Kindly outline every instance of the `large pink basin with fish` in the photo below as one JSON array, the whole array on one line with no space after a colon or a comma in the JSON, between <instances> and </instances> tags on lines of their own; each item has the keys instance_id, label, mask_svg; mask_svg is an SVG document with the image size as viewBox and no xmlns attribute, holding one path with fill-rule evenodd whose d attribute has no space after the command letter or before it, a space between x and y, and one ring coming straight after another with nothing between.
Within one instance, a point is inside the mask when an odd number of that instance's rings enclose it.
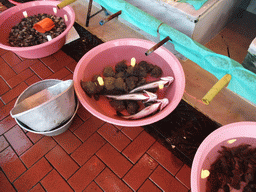
<instances>
[{"instance_id":1,"label":"large pink basin with fish","mask_svg":"<svg viewBox=\"0 0 256 192\"><path fill-rule=\"evenodd\" d=\"M179 61L170 51L163 47L160 47L148 56L144 55L146 51L155 45L153 42L140 39L127 38L125 39L119 39L110 41L97 46L85 54L78 63L75 69L73 77L75 90L79 100L84 107L95 116L102 120L116 125L133 127L136 126L141 126L151 124L164 118L170 114L177 106L181 100L185 89L185 77L183 69ZM90 81L93 75L100 74L106 66L114 66L119 62L123 60L130 61L132 57L136 58L137 63L141 61L146 61L152 64L157 65L162 68L163 72L162 77L167 76L174 76L174 82L167 88L163 90L163 97L168 98L170 102L163 110L153 115L141 119L131 120L127 120L116 115L116 111L111 107L107 100L102 96L99 101L95 101L95 99L88 97L80 85L80 81Z\"/></svg>"},{"instance_id":2,"label":"large pink basin with fish","mask_svg":"<svg viewBox=\"0 0 256 192\"><path fill-rule=\"evenodd\" d=\"M201 174L206 174L207 170L210 170L210 166L212 165L219 155L218 151L222 149L221 146L229 147L236 147L242 144L249 144L252 148L256 148L256 122L239 122L235 123L232 123L219 128L206 137L199 147L195 155L192 166L191 175L191 188L192 192L206 192L206 186L207 178L201 177Z\"/></svg>"},{"instance_id":3,"label":"large pink basin with fish","mask_svg":"<svg viewBox=\"0 0 256 192\"><path fill-rule=\"evenodd\" d=\"M56 52L65 44L67 35L74 23L75 19L75 14L73 10L70 6L67 6L62 9L57 9L57 5L61 2L57 1L31 1L33 2L23 3L8 9L0 14L0 19L1 17L0 24L0 48L11 51L22 57L31 59L36 58L40 58L48 56ZM54 38L50 41L38 45L27 47L14 47L9 44L8 41L9 34L13 26L19 23L24 16L22 12L26 11L28 16L32 16L41 13L51 14L67 19L64 19L67 26L66 30L58 36ZM55 14L55 9L57 11Z\"/></svg>"}]
</instances>

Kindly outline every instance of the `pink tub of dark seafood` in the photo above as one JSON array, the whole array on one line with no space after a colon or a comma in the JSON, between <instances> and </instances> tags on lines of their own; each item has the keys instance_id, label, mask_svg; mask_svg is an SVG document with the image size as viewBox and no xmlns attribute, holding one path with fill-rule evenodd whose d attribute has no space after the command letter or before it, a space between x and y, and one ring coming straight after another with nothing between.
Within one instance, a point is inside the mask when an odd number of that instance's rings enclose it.
<instances>
[{"instance_id":1,"label":"pink tub of dark seafood","mask_svg":"<svg viewBox=\"0 0 256 192\"><path fill-rule=\"evenodd\" d=\"M243 188L247 186L245 179L248 175L246 175L250 169L251 165L254 167L254 172L256 164L247 165L247 163L243 164L238 163L245 168L244 171L246 173L240 172L241 177L240 180L236 178L233 176L237 175L234 170L239 168L235 167L239 164L233 162L243 162L246 157L247 161L246 162L255 161L256 135L256 122L238 122L236 123L229 124L219 128L206 137L199 147L195 155L192 166L191 175L191 188L192 192L222 191L228 187L230 191L243 191ZM223 170L222 173L218 171L218 173L223 179L225 171L223 167L233 167L228 172L225 176L227 178L232 178L228 182L224 182L220 184L218 180L214 178L214 182L210 182L212 177L213 178L216 173L217 167L222 167L217 170ZM236 190L233 186L235 185L230 181L234 181L239 180L239 183ZM250 159L251 153L246 152L250 150L254 150L254 161L251 157ZM216 183L221 189L216 190L213 187ZM242 148L246 145L250 145L246 150ZM212 169L211 168L212 165L217 165L216 168ZM228 159L232 159L232 161L228 161ZM218 162L222 162L219 165ZM238 190L239 186L241 188ZM234 163L234 166L231 165ZM223 184L226 183L226 186ZM223 186L222 190L221 186Z\"/></svg>"},{"instance_id":2,"label":"pink tub of dark seafood","mask_svg":"<svg viewBox=\"0 0 256 192\"><path fill-rule=\"evenodd\" d=\"M11 51L22 57L31 59L36 58L40 58L48 56L56 52L65 44L67 35L74 23L75 19L75 14L73 10L70 6L67 6L62 9L58 9L57 6L60 2L58 1L31 1L33 2L23 3L8 9L0 14L0 34L1 32L0 41L0 48ZM36 15L42 13L49 14L61 17L65 20L66 28L61 34L51 40L38 45L36 45L25 47L17 47L11 46L8 40L12 27L21 22L22 19L26 16L31 16Z\"/></svg>"},{"instance_id":3,"label":"pink tub of dark seafood","mask_svg":"<svg viewBox=\"0 0 256 192\"><path fill-rule=\"evenodd\" d=\"M85 54L78 63L75 69L73 78L75 90L78 98L82 105L92 114L102 120L110 123L122 126L141 126L151 124L164 118L170 114L177 106L181 100L185 89L185 78L183 69L178 59L169 51L164 46L157 49L148 56L144 55L146 51L153 47L155 43L145 40L139 39L128 38L124 39L119 39L110 41L102 44L94 48ZM123 60L130 65L131 58L135 57L137 63L144 61L159 66L163 72L162 77L170 76L174 78L174 80L169 87L164 88L160 93L162 98L167 98L169 101L168 105L162 110L148 116L138 119L125 119L122 117L117 115L116 110L109 104L109 100L102 95L98 101L91 97L89 97L81 87L81 81L90 81L94 75L102 74L103 69L107 66L114 68L117 63Z\"/></svg>"}]
</instances>

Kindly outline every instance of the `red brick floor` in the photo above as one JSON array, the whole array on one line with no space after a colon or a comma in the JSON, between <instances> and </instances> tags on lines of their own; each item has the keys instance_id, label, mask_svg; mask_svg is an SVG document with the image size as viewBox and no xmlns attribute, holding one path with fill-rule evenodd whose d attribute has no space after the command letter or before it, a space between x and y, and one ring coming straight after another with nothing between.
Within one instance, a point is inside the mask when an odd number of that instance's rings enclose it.
<instances>
[{"instance_id":1,"label":"red brick floor","mask_svg":"<svg viewBox=\"0 0 256 192\"><path fill-rule=\"evenodd\" d=\"M141 127L119 127L102 121L93 116L84 108L80 105L79 109L69 130L60 135L52 137L44 136L25 131L18 126L15 121L10 115L10 110L12 109L17 98L22 91L32 84L38 81L51 78L64 80L72 78L76 62L62 51L56 53L45 58L32 60L21 58L10 51L0 50L0 167L0 191L6 192L19 191L87 191L91 192L96 191L137 191L142 192L159 191L186 192L190 191L190 167L184 164L150 135Z\"/></svg>"}]
</instances>

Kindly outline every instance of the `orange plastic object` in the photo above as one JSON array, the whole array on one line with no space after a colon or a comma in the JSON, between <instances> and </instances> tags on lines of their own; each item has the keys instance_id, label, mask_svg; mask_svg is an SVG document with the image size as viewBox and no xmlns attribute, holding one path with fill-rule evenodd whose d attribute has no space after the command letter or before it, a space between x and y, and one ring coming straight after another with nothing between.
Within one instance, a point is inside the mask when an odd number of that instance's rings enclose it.
<instances>
[{"instance_id":1,"label":"orange plastic object","mask_svg":"<svg viewBox=\"0 0 256 192\"><path fill-rule=\"evenodd\" d=\"M55 25L53 21L49 18L46 18L42 20L35 24L34 24L33 28L39 32L41 33L45 33L46 31L50 31Z\"/></svg>"}]
</instances>

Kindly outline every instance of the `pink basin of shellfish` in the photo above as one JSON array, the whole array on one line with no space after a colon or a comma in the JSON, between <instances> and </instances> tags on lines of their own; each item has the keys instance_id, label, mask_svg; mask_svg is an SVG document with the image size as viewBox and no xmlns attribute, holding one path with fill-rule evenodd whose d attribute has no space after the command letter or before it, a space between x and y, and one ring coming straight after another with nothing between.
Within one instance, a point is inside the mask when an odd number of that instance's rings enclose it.
<instances>
[{"instance_id":1,"label":"pink basin of shellfish","mask_svg":"<svg viewBox=\"0 0 256 192\"><path fill-rule=\"evenodd\" d=\"M252 146L250 147L256 148L256 122L238 122L236 123L232 123L219 128L206 137L199 147L197 151L193 160L192 168L191 173L191 192L205 192L206 190L207 177L202 179L201 175L202 171L205 172L205 170L210 170L210 166L212 165L219 155L218 151L222 150L221 146L230 147L235 147L241 144L248 144Z\"/></svg>"},{"instance_id":2,"label":"pink basin of shellfish","mask_svg":"<svg viewBox=\"0 0 256 192\"><path fill-rule=\"evenodd\" d=\"M0 14L0 34L1 32L0 39L0 48L11 51L22 57L31 59L36 58L40 58L48 56L56 52L65 44L67 35L74 23L75 19L75 14L73 10L70 6L67 6L62 9L57 9L57 5L61 2L57 1L31 1L33 2L23 3L18 5L10 8ZM9 34L13 26L19 23L24 16L22 12L26 11L28 16L36 15L40 13L52 14L66 19L65 20L67 27L63 33L49 41L38 45L27 47L14 47L9 44L8 41ZM56 8L57 12L55 13Z\"/></svg>"},{"instance_id":3,"label":"pink basin of shellfish","mask_svg":"<svg viewBox=\"0 0 256 192\"><path fill-rule=\"evenodd\" d=\"M148 56L144 55L146 51L155 45L155 43L150 41L139 39L128 38L124 39L119 39L110 41L97 46L85 54L78 63L75 69L73 78L75 90L79 100L84 107L95 116L104 121L121 126L141 126L151 124L164 118L170 114L177 106L181 100L185 89L185 77L183 69L179 61L170 51L163 47L160 47ZM169 104L161 111L151 116L136 120L127 120L117 116L115 111L109 104L107 99L102 96L99 101L95 101L95 99L88 97L82 88L81 89L80 81L90 81L94 74L101 74L104 68L109 65L114 67L117 63L123 60L130 61L132 57L136 58L137 63L143 60L158 66L162 68L163 72L162 77L167 76L174 76L174 82L167 88L165 88L164 97L169 99Z\"/></svg>"}]
</instances>

